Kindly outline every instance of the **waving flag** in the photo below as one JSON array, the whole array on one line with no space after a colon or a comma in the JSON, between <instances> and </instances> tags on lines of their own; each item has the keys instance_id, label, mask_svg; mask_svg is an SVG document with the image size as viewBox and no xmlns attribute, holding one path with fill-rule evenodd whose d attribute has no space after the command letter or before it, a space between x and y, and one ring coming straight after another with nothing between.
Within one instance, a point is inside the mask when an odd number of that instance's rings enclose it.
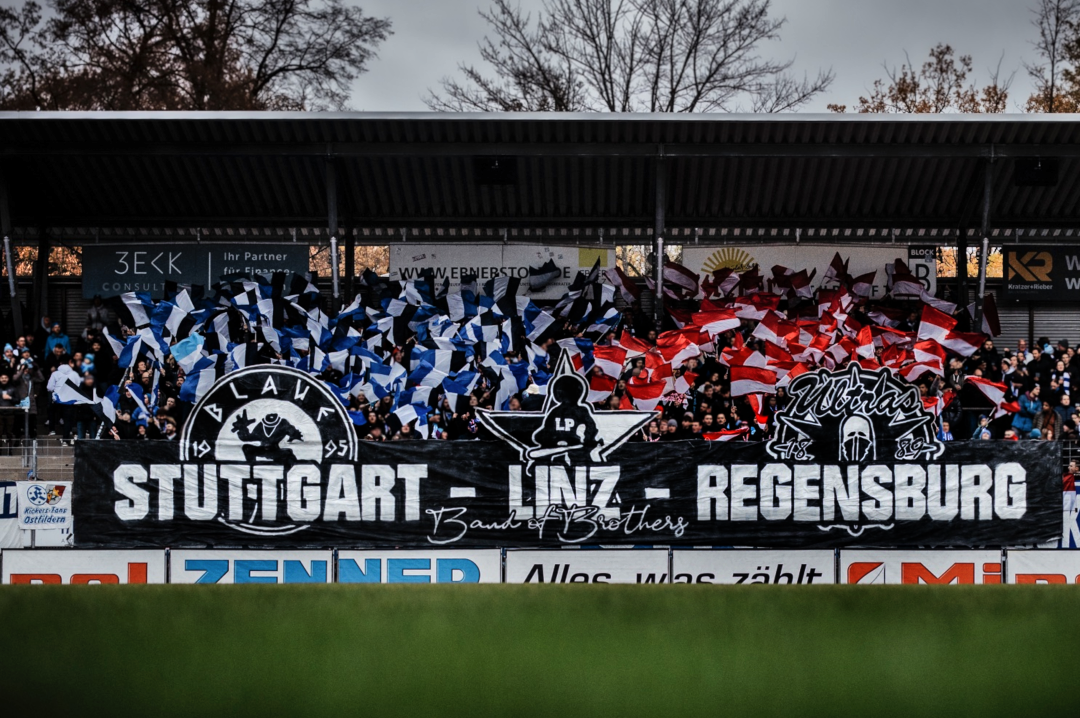
<instances>
[{"instance_id":1,"label":"waving flag","mask_svg":"<svg viewBox=\"0 0 1080 718\"><path fill-rule=\"evenodd\" d=\"M134 323L135 329L141 329L150 325L151 321L150 317L155 309L149 292L128 292L120 295L120 299L130 314Z\"/></svg>"},{"instance_id":2,"label":"waving flag","mask_svg":"<svg viewBox=\"0 0 1080 718\"><path fill-rule=\"evenodd\" d=\"M744 426L734 429L727 429L716 432L707 432L703 434L703 438L708 441L719 441L724 442L738 440L745 437L750 431L749 427Z\"/></svg>"},{"instance_id":3,"label":"waving flag","mask_svg":"<svg viewBox=\"0 0 1080 718\"><path fill-rule=\"evenodd\" d=\"M997 383L978 377L968 375L965 379L965 383L972 385L984 395L991 403L995 408L994 419L1009 413L1010 413L1004 400L1008 390L1004 384Z\"/></svg>"},{"instance_id":4,"label":"waving flag","mask_svg":"<svg viewBox=\"0 0 1080 718\"><path fill-rule=\"evenodd\" d=\"M943 346L965 357L971 356L980 348L987 338L985 334L977 333L949 332L941 342Z\"/></svg>"},{"instance_id":5,"label":"waving flag","mask_svg":"<svg viewBox=\"0 0 1080 718\"><path fill-rule=\"evenodd\" d=\"M636 409L644 411L653 411L663 396L668 390L668 383L663 380L644 382L631 381L627 383L627 392L630 396Z\"/></svg>"},{"instance_id":6,"label":"waving flag","mask_svg":"<svg viewBox=\"0 0 1080 718\"><path fill-rule=\"evenodd\" d=\"M618 346L598 346L594 348L593 354L596 366L606 375L617 379L621 376L627 357L627 350Z\"/></svg>"},{"instance_id":7,"label":"waving flag","mask_svg":"<svg viewBox=\"0 0 1080 718\"><path fill-rule=\"evenodd\" d=\"M918 340L932 339L942 343L951 331L956 327L957 320L930 306L923 306L921 319L917 335Z\"/></svg>"},{"instance_id":8,"label":"waving flag","mask_svg":"<svg viewBox=\"0 0 1080 718\"><path fill-rule=\"evenodd\" d=\"M776 374L770 370L747 366L736 366L731 368L731 396L740 396L759 393L775 393Z\"/></svg>"},{"instance_id":9,"label":"waving flag","mask_svg":"<svg viewBox=\"0 0 1080 718\"><path fill-rule=\"evenodd\" d=\"M732 309L725 309L706 312L697 312L692 315L692 320L695 325L700 327L714 337L724 332L737 329L741 326L741 321Z\"/></svg>"},{"instance_id":10,"label":"waving flag","mask_svg":"<svg viewBox=\"0 0 1080 718\"><path fill-rule=\"evenodd\" d=\"M616 288L627 304L632 304L640 299L641 290L633 280L619 267L616 266L604 271L605 278Z\"/></svg>"},{"instance_id":11,"label":"waving flag","mask_svg":"<svg viewBox=\"0 0 1080 718\"><path fill-rule=\"evenodd\" d=\"M614 390L616 385L616 379L606 376L593 374L589 378L589 385L588 400L591 404L603 401L609 398Z\"/></svg>"}]
</instances>

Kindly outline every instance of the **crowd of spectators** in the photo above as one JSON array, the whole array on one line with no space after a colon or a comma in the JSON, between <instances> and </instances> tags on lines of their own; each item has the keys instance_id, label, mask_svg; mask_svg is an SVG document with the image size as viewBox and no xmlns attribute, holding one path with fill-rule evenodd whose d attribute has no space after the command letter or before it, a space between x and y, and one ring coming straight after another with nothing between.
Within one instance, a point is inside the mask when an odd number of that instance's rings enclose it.
<instances>
[{"instance_id":1,"label":"crowd of spectators","mask_svg":"<svg viewBox=\"0 0 1080 718\"><path fill-rule=\"evenodd\" d=\"M93 438L168 440L177 438L193 404L180 396L186 374L170 354L160 363L141 358L122 368L104 332L123 338L134 334L122 311L113 311L96 298L80 331L73 335L47 315L33 329L5 346L0 362L0 439L24 436L23 412L29 412L29 437L37 436L39 430L63 440ZM991 339L969 357L950 357L943 377L925 373L916 383L924 397L944 397L936 430L941 440L1075 440L1080 437L1080 411L1076 408L1080 383L1070 379L1080 368L1080 355L1065 339L1054 344L1044 337L1031 347L1021 339L1015 349L999 350ZM731 397L730 369L718 360L719 352L737 342L736 332L747 347L764 350L763 342L751 334L757 322L744 320L740 328L717 335L711 350L691 358L673 371L673 378L686 377L685 391L671 390L656 407L657 417L632 440L645 441L700 440L724 432L739 441L761 441L772 435L776 415L789 400L783 387L764 397L756 409L743 397ZM434 394L426 421L401 421L393 395L369 402L363 393L346 397L360 435L371 441L420 440L466 440L490 438L476 418L476 408L495 408L498 380L476 360L479 378L465 406L442 393ZM120 385L115 421L104 418L97 403L63 403L55 392L60 381L77 382L81 392L97 401L109 385ZM626 364L609 397L595 404L601 410L633 407L626 384L645 371L645 359L639 356ZM632 306L617 331L606 334L607 342L624 330L649 346L656 343L657 333L649 318ZM567 323L546 332L537 345L547 353L546 367L554 367L567 339L582 335L579 327ZM499 409L537 411L545 403L541 386L531 379ZM964 379L970 375L1005 385L1007 414L998 411ZM411 373L415 335L393 348L392 359ZM918 327L918 313L913 308L898 329L910 331ZM506 351L503 356L510 365L527 360L526 351ZM340 382L342 373L328 368L319 377L332 384ZM139 402L130 387L135 384L144 400ZM599 376L599 366L589 372Z\"/></svg>"},{"instance_id":2,"label":"crowd of spectators","mask_svg":"<svg viewBox=\"0 0 1080 718\"><path fill-rule=\"evenodd\" d=\"M32 331L25 332L4 345L0 363L0 442L7 443L16 438L36 438L42 433L64 440L95 438L153 439L174 437L190 406L178 401L178 388L183 380L175 361L169 356L161 367L152 367L142 359L130 371L117 367L117 359L103 333L110 322L117 334L131 333L118 322L101 298L95 298L88 310L81 331L72 335L48 315L41 317ZM76 384L84 395L99 400L108 384L124 384L115 422L105 421L96 403L66 403L59 400L55 390L64 379ZM151 416L143 415L126 386L132 382L150 392L156 384L161 396Z\"/></svg>"}]
</instances>

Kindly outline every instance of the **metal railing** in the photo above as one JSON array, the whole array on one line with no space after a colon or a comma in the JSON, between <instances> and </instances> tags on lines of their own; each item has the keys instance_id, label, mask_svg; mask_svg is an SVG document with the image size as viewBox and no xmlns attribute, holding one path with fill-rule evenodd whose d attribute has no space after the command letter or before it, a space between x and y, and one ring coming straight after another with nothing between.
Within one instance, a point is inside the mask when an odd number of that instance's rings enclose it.
<instances>
[{"instance_id":1,"label":"metal railing","mask_svg":"<svg viewBox=\"0 0 1080 718\"><path fill-rule=\"evenodd\" d=\"M52 437L33 439L0 439L0 477L9 480L33 479L59 481L69 481L74 479L74 448L71 442L63 442L58 439Z\"/></svg>"}]
</instances>

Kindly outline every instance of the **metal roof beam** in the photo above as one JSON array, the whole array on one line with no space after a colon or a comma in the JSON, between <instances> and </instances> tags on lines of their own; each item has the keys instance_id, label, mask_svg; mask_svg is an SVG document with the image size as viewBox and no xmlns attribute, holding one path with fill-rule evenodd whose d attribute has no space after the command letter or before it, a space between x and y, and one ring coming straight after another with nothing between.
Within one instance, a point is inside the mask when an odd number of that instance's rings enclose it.
<instances>
[{"instance_id":1,"label":"metal roof beam","mask_svg":"<svg viewBox=\"0 0 1080 718\"><path fill-rule=\"evenodd\" d=\"M1080 144L1006 144L1000 145L970 144L754 143L705 143L656 145L644 143L564 143L558 142L492 143L416 142L302 144L239 144L79 143L56 142L44 145L13 144L0 146L0 156L22 157L71 156L286 156L292 157L473 156L612 157L800 157L823 158L924 157L931 158L1080 157Z\"/></svg>"},{"instance_id":2,"label":"metal roof beam","mask_svg":"<svg viewBox=\"0 0 1080 718\"><path fill-rule=\"evenodd\" d=\"M498 230L505 228L520 229L632 228L648 232L651 241L654 215L630 217L621 215L608 217L520 218L483 218L471 217L431 220L409 216L398 217L358 218L351 222L351 227L360 233L367 227L405 227L409 229ZM673 217L668 214L665 223L667 229L792 229L796 228L813 229L956 229L962 218L949 216L941 217L822 218L790 217L782 219L742 217ZM171 218L149 217L95 217L91 218L52 216L46 229L90 228L175 229L192 231L192 227L282 229L310 229L326 233L325 218L213 217L189 217ZM1027 229L1046 228L1075 228L1079 225L1075 218L1051 218L1038 220L998 217L999 226ZM236 239L242 241L245 237L238 235ZM16 234L21 226L17 221Z\"/></svg>"}]
</instances>

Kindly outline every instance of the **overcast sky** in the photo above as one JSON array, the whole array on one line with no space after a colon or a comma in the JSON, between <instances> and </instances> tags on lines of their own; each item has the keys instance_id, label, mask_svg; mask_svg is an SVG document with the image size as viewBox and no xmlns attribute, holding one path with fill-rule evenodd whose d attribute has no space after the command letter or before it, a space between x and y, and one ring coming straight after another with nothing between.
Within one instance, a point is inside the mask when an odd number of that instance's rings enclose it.
<instances>
[{"instance_id":1,"label":"overcast sky","mask_svg":"<svg viewBox=\"0 0 1080 718\"><path fill-rule=\"evenodd\" d=\"M829 92L801 110L822 113L830 101L852 105L883 73L882 63L901 64L906 50L917 65L922 63L931 47L940 42L950 43L959 54L971 54L977 79L984 82L1000 58L1003 78L1015 72L1008 110L1016 113L1032 89L1021 62L1036 60L1031 45L1035 33L1028 8L1033 0L773 0L774 15L787 17L781 40L768 45L771 58L796 58L795 70L812 74L820 67L832 67L837 77ZM356 83L351 108L368 111L425 111L422 99L428 89L437 89L440 77L455 73L458 62L478 62L477 43L487 33L486 23L476 14L479 7L487 7L488 0L365 0L359 4L370 14L392 18L395 33L383 46L379 58ZM520 0L523 8L540 7L540 0Z\"/></svg>"}]
</instances>

